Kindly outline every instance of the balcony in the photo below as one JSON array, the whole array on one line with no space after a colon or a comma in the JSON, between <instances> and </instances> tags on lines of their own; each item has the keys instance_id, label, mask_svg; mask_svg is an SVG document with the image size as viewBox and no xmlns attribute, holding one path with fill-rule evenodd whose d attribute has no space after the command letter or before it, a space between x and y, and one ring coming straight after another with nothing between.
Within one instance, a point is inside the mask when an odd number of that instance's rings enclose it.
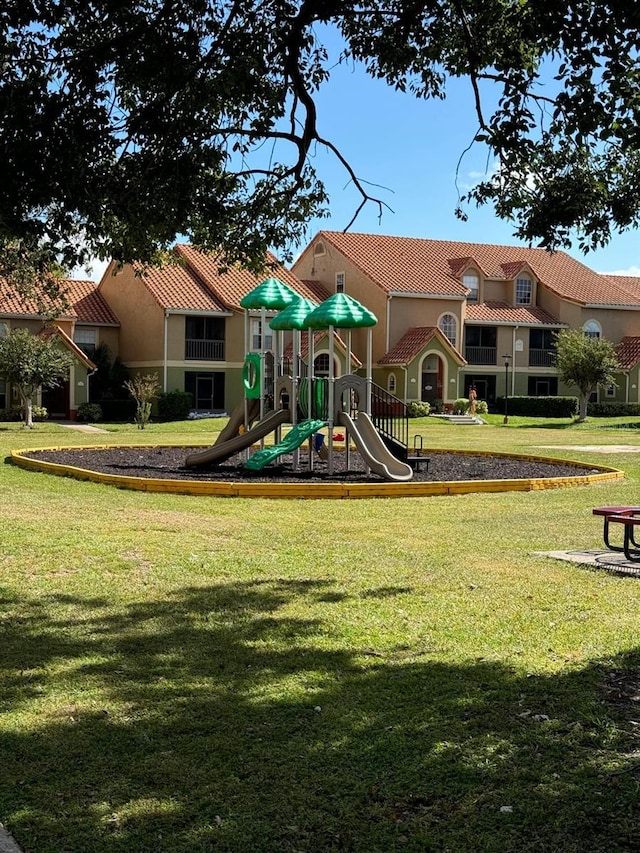
<instances>
[{"instance_id":1,"label":"balcony","mask_svg":"<svg viewBox=\"0 0 640 853\"><path fill-rule=\"evenodd\" d=\"M529 349L529 367L551 367L555 366L556 356L556 350L533 349Z\"/></svg>"},{"instance_id":2,"label":"balcony","mask_svg":"<svg viewBox=\"0 0 640 853\"><path fill-rule=\"evenodd\" d=\"M223 361L225 357L225 344L224 340L213 340L195 339L185 338L185 360L219 361Z\"/></svg>"},{"instance_id":3,"label":"balcony","mask_svg":"<svg viewBox=\"0 0 640 853\"><path fill-rule=\"evenodd\" d=\"M497 347L470 346L466 346L464 354L466 360L468 364L477 365L491 365L495 366L497 363Z\"/></svg>"}]
</instances>

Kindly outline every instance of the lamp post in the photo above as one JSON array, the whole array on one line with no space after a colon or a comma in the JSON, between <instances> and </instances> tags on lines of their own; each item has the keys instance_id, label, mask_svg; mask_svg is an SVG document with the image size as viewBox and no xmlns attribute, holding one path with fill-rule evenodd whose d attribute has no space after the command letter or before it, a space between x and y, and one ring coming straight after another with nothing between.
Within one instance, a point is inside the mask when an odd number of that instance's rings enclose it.
<instances>
[{"instance_id":1,"label":"lamp post","mask_svg":"<svg viewBox=\"0 0 640 853\"><path fill-rule=\"evenodd\" d=\"M504 418L503 423L507 425L509 421L508 414L508 378L510 362L512 357L510 354L504 354L503 358L505 369L505 397Z\"/></svg>"}]
</instances>

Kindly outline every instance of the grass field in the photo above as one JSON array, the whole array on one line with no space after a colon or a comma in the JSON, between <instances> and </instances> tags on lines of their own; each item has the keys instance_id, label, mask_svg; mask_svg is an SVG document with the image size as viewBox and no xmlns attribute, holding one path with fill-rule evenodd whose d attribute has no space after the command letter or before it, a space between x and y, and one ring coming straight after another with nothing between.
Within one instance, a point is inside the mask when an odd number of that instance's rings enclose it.
<instances>
[{"instance_id":1,"label":"grass field","mask_svg":"<svg viewBox=\"0 0 640 853\"><path fill-rule=\"evenodd\" d=\"M625 481L552 491L351 502L222 499L143 494L0 466L0 819L28 853L320 853L427 853L598 853L636 850L640 785L640 579L622 578L535 556L534 551L600 546L601 524L590 508L609 503L640 503L640 454L619 452L618 445L640 445L640 433L595 420L585 425L496 419L485 427L456 427L429 419L410 422L427 447L497 450L571 458L623 468ZM0 425L2 457L14 448L109 443L205 443L222 423L200 421L136 428L108 426L109 435L76 433L52 423L25 432L17 425Z\"/></svg>"}]
</instances>

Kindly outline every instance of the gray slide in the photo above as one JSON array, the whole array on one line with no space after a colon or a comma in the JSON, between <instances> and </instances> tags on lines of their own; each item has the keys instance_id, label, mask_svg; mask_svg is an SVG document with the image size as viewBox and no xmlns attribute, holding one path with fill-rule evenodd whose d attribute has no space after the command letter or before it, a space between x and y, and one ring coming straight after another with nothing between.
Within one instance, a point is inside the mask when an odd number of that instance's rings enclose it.
<instances>
[{"instance_id":1,"label":"gray slide","mask_svg":"<svg viewBox=\"0 0 640 853\"><path fill-rule=\"evenodd\" d=\"M290 421L290 411L282 409L270 413L250 429L223 442L214 445L203 450L192 453L184 460L187 467L195 467L212 463L225 461L236 453L249 447L254 443L273 431L279 426Z\"/></svg>"},{"instance_id":2,"label":"gray slide","mask_svg":"<svg viewBox=\"0 0 640 853\"><path fill-rule=\"evenodd\" d=\"M388 480L399 481L410 481L413 476L413 471L410 466L396 458L388 449L367 413L359 412L358 417L354 419L344 412L339 412L338 417L338 422L347 429L357 448L371 470Z\"/></svg>"}]
</instances>

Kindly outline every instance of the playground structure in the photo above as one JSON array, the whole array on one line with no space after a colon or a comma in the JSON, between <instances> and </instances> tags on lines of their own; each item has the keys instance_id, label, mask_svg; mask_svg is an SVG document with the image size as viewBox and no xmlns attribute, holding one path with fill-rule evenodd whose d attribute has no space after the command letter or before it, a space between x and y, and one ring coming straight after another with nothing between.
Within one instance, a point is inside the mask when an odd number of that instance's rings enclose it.
<instances>
[{"instance_id":1,"label":"playground structure","mask_svg":"<svg viewBox=\"0 0 640 853\"><path fill-rule=\"evenodd\" d=\"M219 464L242 451L248 452L243 466L248 470L259 471L285 453L292 453L294 469L300 466L299 448L306 442L310 445L306 463L313 470L315 450L326 458L328 475L334 472L333 430L337 425L346 432L345 463L348 470L351 440L360 453L368 470L388 480L403 482L413 479L413 469L406 463L408 426L405 403L372 383L372 329L378 319L356 300L343 293L336 293L319 305L300 296L280 280L270 277L244 297L240 303L245 312L245 360L243 368L244 399L234 412L213 446L191 454L184 460L187 466ZM350 372L352 365L351 333L354 328L367 328L367 356L365 377ZM328 332L329 378L314 376L314 353L315 335L319 330ZM334 344L338 330L346 330L346 374L334 378ZM261 350L251 353L249 343L250 319L260 312ZM273 332L273 351L264 350L267 313L277 312L268 323ZM290 360L284 357L284 332L292 333ZM301 334L308 334L307 362L301 357ZM274 445L265 446L263 438L274 432ZM292 427L283 437L281 427L289 423ZM260 449L249 454L249 449L260 441ZM327 431L326 445L321 429Z\"/></svg>"}]
</instances>

